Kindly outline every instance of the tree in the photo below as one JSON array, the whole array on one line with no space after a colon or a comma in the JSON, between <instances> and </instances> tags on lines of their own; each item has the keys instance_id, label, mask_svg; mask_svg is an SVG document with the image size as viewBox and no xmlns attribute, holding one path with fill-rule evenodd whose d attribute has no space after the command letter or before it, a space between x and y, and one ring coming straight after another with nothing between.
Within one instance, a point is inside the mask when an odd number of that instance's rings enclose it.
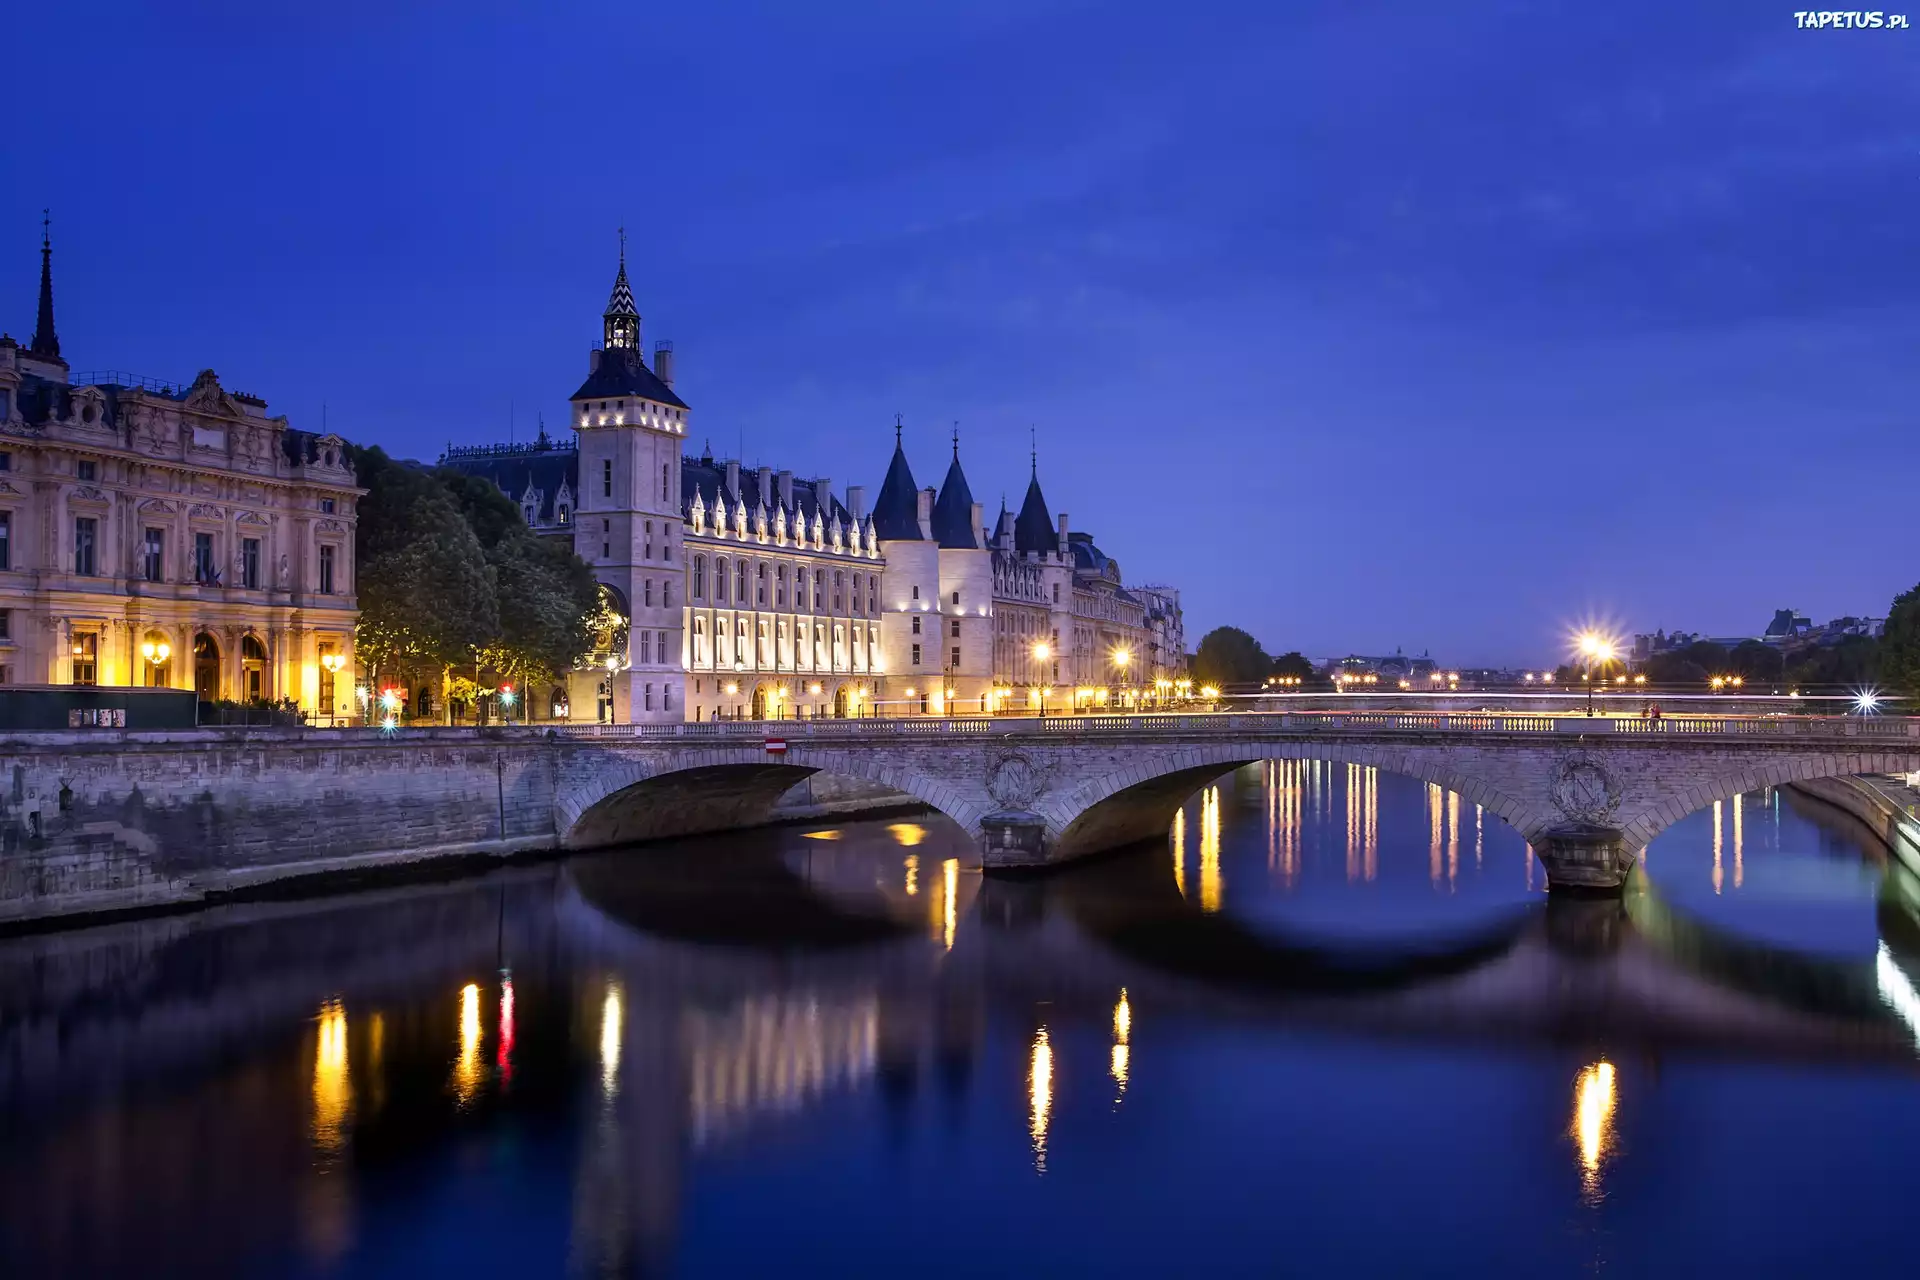
<instances>
[{"instance_id":1,"label":"tree","mask_svg":"<svg viewBox=\"0 0 1920 1280\"><path fill-rule=\"evenodd\" d=\"M1881 656L1879 643L1867 636L1854 636L1842 640L1836 644L1805 649L1795 655L1785 671L1784 680L1790 686L1804 690L1858 689L1873 685L1878 679Z\"/></svg>"},{"instance_id":2,"label":"tree","mask_svg":"<svg viewBox=\"0 0 1920 1280\"><path fill-rule=\"evenodd\" d=\"M370 667L419 673L435 671L444 683L448 670L471 660L472 651L499 633L499 619L495 596L495 575L478 543L451 500L442 493L420 497L408 516L412 537L403 545L380 552L362 564L358 582L361 616L356 632L356 647Z\"/></svg>"},{"instance_id":3,"label":"tree","mask_svg":"<svg viewBox=\"0 0 1920 1280\"><path fill-rule=\"evenodd\" d=\"M1730 670L1748 683L1777 683L1784 674L1784 658L1779 650L1758 640L1745 640L1735 647L1729 655Z\"/></svg>"},{"instance_id":4,"label":"tree","mask_svg":"<svg viewBox=\"0 0 1920 1280\"><path fill-rule=\"evenodd\" d=\"M1896 597L1892 603L1878 648L1878 674L1898 692L1910 697L1920 697L1920 585Z\"/></svg>"},{"instance_id":5,"label":"tree","mask_svg":"<svg viewBox=\"0 0 1920 1280\"><path fill-rule=\"evenodd\" d=\"M591 646L590 624L600 611L598 586L589 567L568 548L541 539L523 528L506 536L486 555L494 577L499 625L497 637L480 648L479 661L506 679L521 685L558 678Z\"/></svg>"},{"instance_id":6,"label":"tree","mask_svg":"<svg viewBox=\"0 0 1920 1280\"><path fill-rule=\"evenodd\" d=\"M1258 684L1269 672L1272 662L1256 640L1247 632L1233 627L1219 627L1208 633L1202 640L1193 661L1193 672L1196 683L1224 688L1234 685Z\"/></svg>"},{"instance_id":7,"label":"tree","mask_svg":"<svg viewBox=\"0 0 1920 1280\"><path fill-rule=\"evenodd\" d=\"M1313 681L1317 674L1314 664L1298 651L1291 651L1273 659L1269 674L1277 678L1292 678L1304 683Z\"/></svg>"}]
</instances>

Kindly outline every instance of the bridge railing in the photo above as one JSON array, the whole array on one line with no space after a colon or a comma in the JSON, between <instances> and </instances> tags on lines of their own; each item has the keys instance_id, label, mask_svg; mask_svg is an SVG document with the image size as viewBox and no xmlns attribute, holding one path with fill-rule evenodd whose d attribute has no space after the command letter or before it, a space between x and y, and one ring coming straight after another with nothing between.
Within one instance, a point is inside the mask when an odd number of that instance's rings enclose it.
<instances>
[{"instance_id":1,"label":"bridge railing","mask_svg":"<svg viewBox=\"0 0 1920 1280\"><path fill-rule=\"evenodd\" d=\"M1737 717L1593 718L1527 714L1396 712L1227 712L1029 717L943 717L694 722L659 725L558 725L551 731L562 737L606 738L759 740L768 738L816 740L845 739L1129 735L1196 732L1354 734L1467 734L1497 736L1616 735L1639 739L1719 737L1772 740L1893 741L1920 742L1920 717Z\"/></svg>"}]
</instances>

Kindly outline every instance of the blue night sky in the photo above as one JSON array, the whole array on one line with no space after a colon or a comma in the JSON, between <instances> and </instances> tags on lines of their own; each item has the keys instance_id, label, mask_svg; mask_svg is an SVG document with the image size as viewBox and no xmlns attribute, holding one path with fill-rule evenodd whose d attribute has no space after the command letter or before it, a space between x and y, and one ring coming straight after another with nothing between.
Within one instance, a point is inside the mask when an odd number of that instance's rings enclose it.
<instances>
[{"instance_id":1,"label":"blue night sky","mask_svg":"<svg viewBox=\"0 0 1920 1280\"><path fill-rule=\"evenodd\" d=\"M1752 634L1776 607L1877 615L1920 575L1906 493L1913 480L1920 31L1797 31L1790 7L1737 2L1090 4L1029 0L928 4L445 5L61 2L9 14L8 125L0 152L0 325L23 340L32 325L40 207L53 206L60 336L75 369L114 368L179 380L208 365L294 420L415 456L552 422L587 369L623 223L646 339L673 338L695 447L877 488L900 411L920 483L939 483L954 419L976 497L1019 504L1033 424L1048 498L1118 557L1128 578L1180 584L1192 638L1222 622L1246 626L1274 651L1431 651L1448 663L1547 661L1576 620Z\"/></svg>"}]
</instances>

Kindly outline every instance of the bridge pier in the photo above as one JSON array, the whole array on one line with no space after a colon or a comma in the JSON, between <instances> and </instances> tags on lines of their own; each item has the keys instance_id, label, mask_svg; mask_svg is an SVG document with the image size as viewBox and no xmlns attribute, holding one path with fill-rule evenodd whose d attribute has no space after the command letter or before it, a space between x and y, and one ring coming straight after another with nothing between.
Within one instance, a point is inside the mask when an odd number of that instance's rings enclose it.
<instances>
[{"instance_id":1,"label":"bridge pier","mask_svg":"<svg viewBox=\"0 0 1920 1280\"><path fill-rule=\"evenodd\" d=\"M1534 853L1545 867L1550 892L1616 896L1621 893L1629 874L1638 861L1635 851L1628 846L1622 831L1612 827L1578 824L1570 824L1550 829L1532 842Z\"/></svg>"}]
</instances>

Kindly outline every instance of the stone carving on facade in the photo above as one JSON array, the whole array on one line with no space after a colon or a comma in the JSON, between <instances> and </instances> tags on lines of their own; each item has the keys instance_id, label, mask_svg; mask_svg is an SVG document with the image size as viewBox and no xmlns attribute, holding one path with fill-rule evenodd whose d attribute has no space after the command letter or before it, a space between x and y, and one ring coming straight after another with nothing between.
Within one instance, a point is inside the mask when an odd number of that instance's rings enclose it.
<instances>
[{"instance_id":1,"label":"stone carving on facade","mask_svg":"<svg viewBox=\"0 0 1920 1280\"><path fill-rule=\"evenodd\" d=\"M189 518L216 521L223 521L226 515L219 507L208 504L194 504L189 511Z\"/></svg>"},{"instance_id":2,"label":"stone carving on facade","mask_svg":"<svg viewBox=\"0 0 1920 1280\"><path fill-rule=\"evenodd\" d=\"M1556 770L1550 792L1554 805L1568 821L1586 826L1605 827L1613 825L1621 800L1621 788L1618 781L1598 758L1587 753L1577 751L1568 754Z\"/></svg>"},{"instance_id":3,"label":"stone carving on facade","mask_svg":"<svg viewBox=\"0 0 1920 1280\"><path fill-rule=\"evenodd\" d=\"M320 532L345 533L345 526L340 520L327 518L318 521L316 527Z\"/></svg>"},{"instance_id":4,"label":"stone carving on facade","mask_svg":"<svg viewBox=\"0 0 1920 1280\"><path fill-rule=\"evenodd\" d=\"M97 487L86 485L75 487L70 496L72 500L105 503L108 499L106 493Z\"/></svg>"},{"instance_id":5,"label":"stone carving on facade","mask_svg":"<svg viewBox=\"0 0 1920 1280\"><path fill-rule=\"evenodd\" d=\"M152 498L139 503L137 510L143 514L164 515L172 515L177 513L177 507L173 503L160 498Z\"/></svg>"},{"instance_id":6,"label":"stone carving on facade","mask_svg":"<svg viewBox=\"0 0 1920 1280\"><path fill-rule=\"evenodd\" d=\"M236 522L240 524L260 526L266 526L270 523L267 518L256 512L248 511L241 511L236 518Z\"/></svg>"},{"instance_id":7,"label":"stone carving on facade","mask_svg":"<svg viewBox=\"0 0 1920 1280\"><path fill-rule=\"evenodd\" d=\"M1003 751L991 757L987 772L986 790L1000 810L1030 812L1047 787L1042 772L1028 756L1016 751Z\"/></svg>"},{"instance_id":8,"label":"stone carving on facade","mask_svg":"<svg viewBox=\"0 0 1920 1280\"><path fill-rule=\"evenodd\" d=\"M288 556L283 553L279 559L276 575L276 585L283 589L288 586L290 579L290 568Z\"/></svg>"}]
</instances>

